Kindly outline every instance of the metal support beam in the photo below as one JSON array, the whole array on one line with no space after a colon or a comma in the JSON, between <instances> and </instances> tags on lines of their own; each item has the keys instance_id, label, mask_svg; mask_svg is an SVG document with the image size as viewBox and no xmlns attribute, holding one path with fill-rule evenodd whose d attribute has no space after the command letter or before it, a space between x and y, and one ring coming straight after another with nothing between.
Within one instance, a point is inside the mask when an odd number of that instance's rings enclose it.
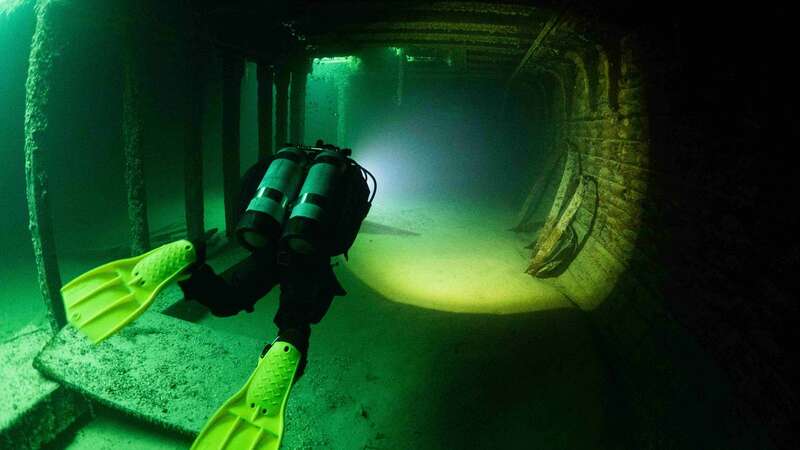
<instances>
[{"instance_id":1,"label":"metal support beam","mask_svg":"<svg viewBox=\"0 0 800 450\"><path fill-rule=\"evenodd\" d=\"M501 110L500 115L504 121L507 110L507 104L509 97L510 90L515 79L540 49L545 39L555 28L565 14L568 7L564 6L561 11L551 16L542 28L506 82L501 102Z\"/></svg>"},{"instance_id":2,"label":"metal support beam","mask_svg":"<svg viewBox=\"0 0 800 450\"><path fill-rule=\"evenodd\" d=\"M260 62L257 68L258 92L257 91L258 117L258 135L259 157L261 159L273 153L273 128L272 124L273 108L273 87L274 75L272 67L266 63Z\"/></svg>"},{"instance_id":3,"label":"metal support beam","mask_svg":"<svg viewBox=\"0 0 800 450\"><path fill-rule=\"evenodd\" d=\"M240 128L241 84L244 71L244 60L237 55L227 54L223 56L223 84L222 107L222 150L223 182L226 236L232 236L237 225L238 201L240 178Z\"/></svg>"},{"instance_id":4,"label":"metal support beam","mask_svg":"<svg viewBox=\"0 0 800 450\"><path fill-rule=\"evenodd\" d=\"M284 66L277 66L275 69L275 74L274 78L276 89L275 114L275 144L274 148L278 150L284 146L288 141L287 137L288 125L290 73L288 69Z\"/></svg>"},{"instance_id":5,"label":"metal support beam","mask_svg":"<svg viewBox=\"0 0 800 450\"><path fill-rule=\"evenodd\" d=\"M142 93L142 87L141 56L137 50L140 46L134 37L136 32L134 29L129 29L124 52L123 97L122 131L125 175L129 224L130 250L132 256L144 253L149 250L150 245L147 209L147 198L145 185L143 161L143 114L141 101Z\"/></svg>"},{"instance_id":6,"label":"metal support beam","mask_svg":"<svg viewBox=\"0 0 800 450\"><path fill-rule=\"evenodd\" d=\"M337 94L337 138L336 145L343 147L348 147L348 136L347 136L349 116L349 110L350 88L351 82L349 74L345 74L336 80Z\"/></svg>"},{"instance_id":7,"label":"metal support beam","mask_svg":"<svg viewBox=\"0 0 800 450\"><path fill-rule=\"evenodd\" d=\"M185 204L185 217L187 228L187 239L200 239L204 234L204 203L203 180L203 127L204 83L203 70L205 66L205 61L198 49L191 49L190 54L190 64L193 69L189 71L187 83L188 87L187 97L187 117L184 142L184 182Z\"/></svg>"},{"instance_id":8,"label":"metal support beam","mask_svg":"<svg viewBox=\"0 0 800 450\"><path fill-rule=\"evenodd\" d=\"M53 3L46 0L39 0L36 5L36 24L31 46L26 87L26 105L24 129L25 135L25 163L26 193L29 218L29 226L34 253L38 282L46 310L46 316L51 329L55 333L67 324L63 302L60 292L61 280L56 253L46 167L47 154L60 148L52 139L50 121L50 87L55 84L54 68L60 61L66 40L55 32L52 16Z\"/></svg>"},{"instance_id":9,"label":"metal support beam","mask_svg":"<svg viewBox=\"0 0 800 450\"><path fill-rule=\"evenodd\" d=\"M546 23L540 31L513 72L510 76L506 84L506 91L514 80L522 70L535 55L541 47L544 40L553 30L556 25L564 14L563 10L562 12L553 15Z\"/></svg>"},{"instance_id":10,"label":"metal support beam","mask_svg":"<svg viewBox=\"0 0 800 450\"><path fill-rule=\"evenodd\" d=\"M396 94L396 106L402 106L404 91L406 58L405 51L400 47L398 58L398 76Z\"/></svg>"},{"instance_id":11,"label":"metal support beam","mask_svg":"<svg viewBox=\"0 0 800 450\"><path fill-rule=\"evenodd\" d=\"M291 74L290 126L290 136L292 143L299 144L303 143L305 136L305 106L307 82L307 76L310 70L310 60L307 58L302 58L292 65Z\"/></svg>"}]
</instances>

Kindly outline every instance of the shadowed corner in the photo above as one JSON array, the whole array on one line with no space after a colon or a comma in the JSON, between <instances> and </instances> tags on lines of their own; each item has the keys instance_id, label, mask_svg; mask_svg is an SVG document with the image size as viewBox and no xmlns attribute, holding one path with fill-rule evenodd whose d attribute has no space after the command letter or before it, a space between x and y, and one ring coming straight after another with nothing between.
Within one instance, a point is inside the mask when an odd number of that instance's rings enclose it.
<instances>
[{"instance_id":1,"label":"shadowed corner","mask_svg":"<svg viewBox=\"0 0 800 450\"><path fill-rule=\"evenodd\" d=\"M606 367L598 357L585 314L575 309L567 308L501 316L494 316L429 312L425 319L416 321L412 331L393 333L391 338L404 340L414 350L410 353L396 353L392 366L403 367L404 378L399 389L407 395L397 397L389 415L380 422L399 424L381 431L392 437L399 433L411 434L404 438L411 446L420 448L529 448L534 443L536 448L583 449L605 448L603 443L620 441L609 433L609 424L618 421L609 405L621 403L605 386ZM376 383L391 382L381 377Z\"/></svg>"}]
</instances>

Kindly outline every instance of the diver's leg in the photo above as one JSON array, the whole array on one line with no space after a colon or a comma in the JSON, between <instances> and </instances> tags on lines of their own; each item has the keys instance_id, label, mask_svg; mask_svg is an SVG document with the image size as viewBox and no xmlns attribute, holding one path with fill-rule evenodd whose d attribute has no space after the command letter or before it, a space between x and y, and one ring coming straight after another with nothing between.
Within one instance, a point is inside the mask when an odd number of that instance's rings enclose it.
<instances>
[{"instance_id":1,"label":"diver's leg","mask_svg":"<svg viewBox=\"0 0 800 450\"><path fill-rule=\"evenodd\" d=\"M205 263L200 264L191 271L191 276L186 280L178 282L186 298L196 300L210 309L215 316L224 317L235 315L243 310L252 312L254 304L274 287L278 280L277 270L273 258L263 254L253 253L245 259L218 275Z\"/></svg>"},{"instance_id":2,"label":"diver's leg","mask_svg":"<svg viewBox=\"0 0 800 450\"><path fill-rule=\"evenodd\" d=\"M307 263L293 264L285 270L281 283L280 303L274 321L278 329L278 340L289 342L301 352L302 358L297 372L296 379L301 376L306 365L311 325L319 323L331 305L334 296L339 296L347 294L336 279L328 258L323 260Z\"/></svg>"}]
</instances>

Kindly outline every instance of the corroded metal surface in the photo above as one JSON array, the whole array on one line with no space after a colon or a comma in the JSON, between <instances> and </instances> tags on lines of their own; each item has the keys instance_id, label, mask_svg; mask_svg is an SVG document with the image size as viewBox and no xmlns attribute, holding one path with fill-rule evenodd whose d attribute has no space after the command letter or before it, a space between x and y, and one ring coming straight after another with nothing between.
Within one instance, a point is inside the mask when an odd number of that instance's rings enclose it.
<instances>
[{"instance_id":1,"label":"corroded metal surface","mask_svg":"<svg viewBox=\"0 0 800 450\"><path fill-rule=\"evenodd\" d=\"M128 41L124 53L123 100L122 130L123 138L123 146L130 240L130 255L137 255L150 251L150 241L147 208L147 197L145 183L143 153L143 138L142 73L141 60L142 56L138 51L139 46L134 38L135 34L134 30L128 30Z\"/></svg>"},{"instance_id":2,"label":"corroded metal surface","mask_svg":"<svg viewBox=\"0 0 800 450\"><path fill-rule=\"evenodd\" d=\"M238 221L237 215L240 175L240 134L241 82L244 71L244 60L234 54L225 54L223 58L223 85L222 108L222 157L226 235L232 236Z\"/></svg>"},{"instance_id":3,"label":"corroded metal surface","mask_svg":"<svg viewBox=\"0 0 800 450\"><path fill-rule=\"evenodd\" d=\"M190 95L187 101L187 124L185 128L184 153L184 169L185 217L187 228L186 236L190 239L199 239L205 233L204 212L203 166L203 131L202 126L204 97L199 93L203 92L204 84L202 78L202 74L207 63L202 56L199 48L191 48L189 59L196 69L190 73L186 81L190 89L196 95Z\"/></svg>"},{"instance_id":4,"label":"corroded metal surface","mask_svg":"<svg viewBox=\"0 0 800 450\"><path fill-rule=\"evenodd\" d=\"M289 102L290 70L285 66L280 65L275 67L275 76L274 80L275 86L275 115L274 150L280 150L288 141Z\"/></svg>"},{"instance_id":5,"label":"corroded metal surface","mask_svg":"<svg viewBox=\"0 0 800 450\"><path fill-rule=\"evenodd\" d=\"M51 338L51 332L47 328L29 325L19 330L15 335L0 342L0 389L0 449L39 449L42 445L52 441L60 433L88 410L88 402L75 393L42 376L32 365L33 359Z\"/></svg>"},{"instance_id":6,"label":"corroded metal surface","mask_svg":"<svg viewBox=\"0 0 800 450\"><path fill-rule=\"evenodd\" d=\"M305 132L305 105L308 76L310 69L310 61L306 58L300 58L291 67L290 109L289 134L292 143L303 143Z\"/></svg>"},{"instance_id":7,"label":"corroded metal surface","mask_svg":"<svg viewBox=\"0 0 800 450\"><path fill-rule=\"evenodd\" d=\"M556 151L551 151L549 158L545 163L543 169L534 182L518 214L517 220L515 225L512 229L520 231L525 230L528 226L528 222L542 199L544 191L557 171L558 163L564 155Z\"/></svg>"},{"instance_id":8,"label":"corroded metal surface","mask_svg":"<svg viewBox=\"0 0 800 450\"><path fill-rule=\"evenodd\" d=\"M573 183L576 176L576 158L575 153L569 152L567 158L561 180L550 210L539 235L543 237L548 236L555 227L565 205L565 200L568 190ZM544 239L542 238L535 243L533 248L532 255L537 255L539 252Z\"/></svg>"},{"instance_id":9,"label":"corroded metal surface","mask_svg":"<svg viewBox=\"0 0 800 450\"><path fill-rule=\"evenodd\" d=\"M436 21L424 21L390 22L381 22L371 23L365 26L359 27L361 30L374 31L387 31L436 32L445 32L464 33L492 35L511 35L532 36L532 29L519 25L495 24L460 22Z\"/></svg>"},{"instance_id":10,"label":"corroded metal surface","mask_svg":"<svg viewBox=\"0 0 800 450\"><path fill-rule=\"evenodd\" d=\"M194 324L153 312L147 312L135 322L99 345L95 345L71 326L66 327L48 344L35 360L34 366L47 377L100 403L122 411L134 417L189 435L196 434L216 408L243 383L254 366L263 344L255 339L230 335L222 335Z\"/></svg>"},{"instance_id":11,"label":"corroded metal surface","mask_svg":"<svg viewBox=\"0 0 800 450\"><path fill-rule=\"evenodd\" d=\"M264 158L273 153L273 94L274 72L271 66L264 62L258 63L257 74L258 87L257 94L258 114L257 118L258 122L258 138L259 158Z\"/></svg>"},{"instance_id":12,"label":"corroded metal surface","mask_svg":"<svg viewBox=\"0 0 800 450\"><path fill-rule=\"evenodd\" d=\"M556 253L561 246L563 239L574 239L574 236L569 234L565 235L582 203L585 186L582 179L580 179L568 203L553 226L545 233L541 233L536 245L536 250L526 271L528 273L534 275L541 275L548 267L558 255Z\"/></svg>"},{"instance_id":13,"label":"corroded metal surface","mask_svg":"<svg viewBox=\"0 0 800 450\"><path fill-rule=\"evenodd\" d=\"M57 258L48 183L48 176L45 163L48 152L56 152L60 147L53 141L50 123L51 115L50 92L55 80L54 66L61 62L61 57L66 41L58 31L56 15L63 14L58 4L45 0L36 2L36 24L30 51L28 74L26 84L26 105L24 129L25 137L25 165L26 193L29 218L29 228L32 240L39 287L46 307L46 313L49 324L54 332L67 324L60 291L61 281Z\"/></svg>"}]
</instances>

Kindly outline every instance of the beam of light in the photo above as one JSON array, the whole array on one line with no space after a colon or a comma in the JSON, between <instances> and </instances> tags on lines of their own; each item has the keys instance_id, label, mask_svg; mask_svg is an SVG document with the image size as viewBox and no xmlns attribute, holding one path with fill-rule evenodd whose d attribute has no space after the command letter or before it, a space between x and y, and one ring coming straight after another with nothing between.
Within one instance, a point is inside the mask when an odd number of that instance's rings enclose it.
<instances>
[{"instance_id":1,"label":"beam of light","mask_svg":"<svg viewBox=\"0 0 800 450\"><path fill-rule=\"evenodd\" d=\"M351 62L352 58L350 55L346 57L334 57L314 58L314 64L342 64Z\"/></svg>"},{"instance_id":2,"label":"beam of light","mask_svg":"<svg viewBox=\"0 0 800 450\"><path fill-rule=\"evenodd\" d=\"M517 241L514 234L504 230L505 215L484 205L468 205L416 197L412 200L395 195L388 198L382 196L381 204L376 204L368 219L371 223L362 229L345 265L356 277L389 300L421 307L452 312L506 314L569 307L568 301L553 286L521 272L527 258L522 243Z\"/></svg>"},{"instance_id":3,"label":"beam of light","mask_svg":"<svg viewBox=\"0 0 800 450\"><path fill-rule=\"evenodd\" d=\"M391 158L389 153L384 152L374 153L368 151L373 149L357 147L353 155L358 162L375 176L379 184L378 187L382 199L386 199L389 196L404 191L404 187L414 181L408 175L407 166L398 158Z\"/></svg>"},{"instance_id":4,"label":"beam of light","mask_svg":"<svg viewBox=\"0 0 800 450\"><path fill-rule=\"evenodd\" d=\"M349 72L356 71L359 67L361 63L361 59L353 55L349 56L343 56L331 57L315 58L313 59L314 71L320 71L320 66L325 67L331 67L333 70Z\"/></svg>"},{"instance_id":5,"label":"beam of light","mask_svg":"<svg viewBox=\"0 0 800 450\"><path fill-rule=\"evenodd\" d=\"M334 57L313 58L311 81L325 79L333 79L341 82L348 77L359 70L361 63L361 59L355 56L338 56Z\"/></svg>"},{"instance_id":6,"label":"beam of light","mask_svg":"<svg viewBox=\"0 0 800 450\"><path fill-rule=\"evenodd\" d=\"M13 13L15 9L24 3L24 0L0 0L0 14L9 14Z\"/></svg>"}]
</instances>

